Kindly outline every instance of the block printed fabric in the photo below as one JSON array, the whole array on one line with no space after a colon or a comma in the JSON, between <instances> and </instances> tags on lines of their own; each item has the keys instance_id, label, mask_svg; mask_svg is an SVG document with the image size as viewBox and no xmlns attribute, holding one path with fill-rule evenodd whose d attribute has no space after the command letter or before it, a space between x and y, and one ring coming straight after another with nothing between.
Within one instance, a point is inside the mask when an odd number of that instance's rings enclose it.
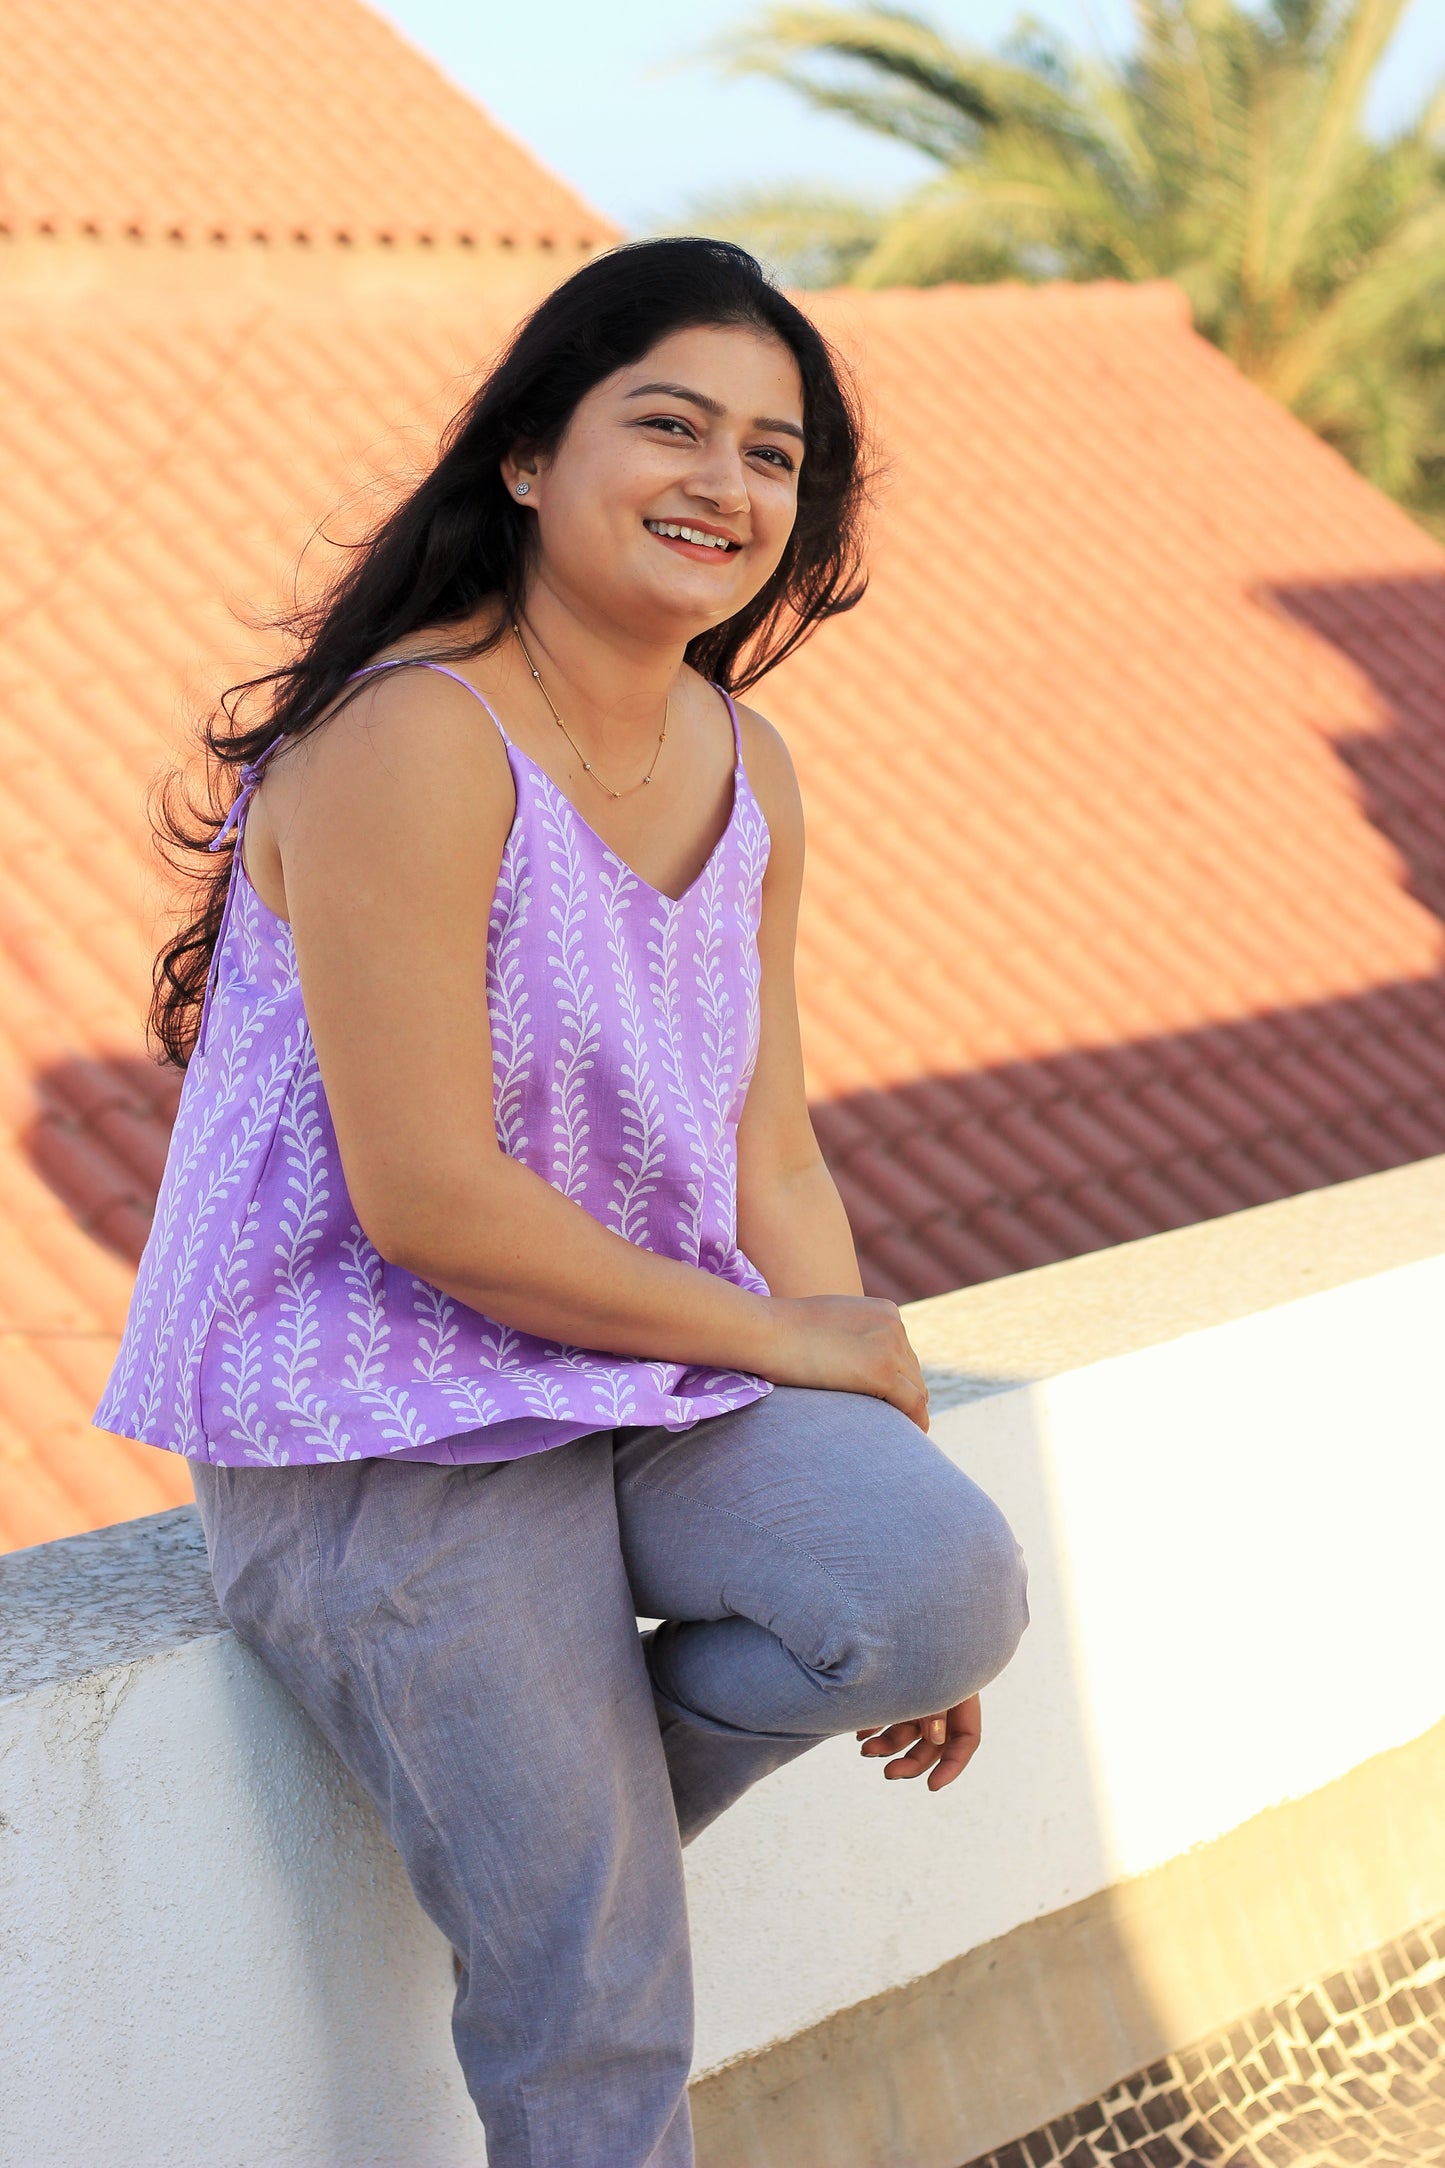
<instances>
[{"instance_id":1,"label":"block printed fabric","mask_svg":"<svg viewBox=\"0 0 1445 2168\"><path fill-rule=\"evenodd\" d=\"M304 1007L290 927L270 912L244 874L239 834L201 1041L188 1069L162 1185L118 1358L95 1418L103 1429L223 1465L282 1465L393 1454L441 1460L509 1459L609 1426L654 1423L677 1429L757 1399L771 1387L747 1374L617 1357L539 1339L492 1320L380 1257L359 1223L348 1193ZM734 803L728 826L698 878L677 901L652 888L613 853L539 766L504 736L517 799L490 915L486 994L493 1049L495 1126L501 1147L626 1240L766 1294L766 1283L736 1245L737 1125L759 1046L758 928L769 832L743 768L735 711Z\"/></svg>"}]
</instances>

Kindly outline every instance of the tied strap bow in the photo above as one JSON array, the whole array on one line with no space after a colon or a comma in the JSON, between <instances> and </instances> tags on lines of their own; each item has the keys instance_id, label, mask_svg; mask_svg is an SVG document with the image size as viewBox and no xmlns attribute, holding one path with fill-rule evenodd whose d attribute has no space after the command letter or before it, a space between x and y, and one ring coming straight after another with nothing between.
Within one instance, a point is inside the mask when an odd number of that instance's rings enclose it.
<instances>
[{"instance_id":1,"label":"tied strap bow","mask_svg":"<svg viewBox=\"0 0 1445 2168\"><path fill-rule=\"evenodd\" d=\"M255 762L243 765L240 770L240 782L237 795L221 826L206 847L212 853L219 851L230 836L238 831L251 798L262 776L264 764L274 747L267 748Z\"/></svg>"}]
</instances>

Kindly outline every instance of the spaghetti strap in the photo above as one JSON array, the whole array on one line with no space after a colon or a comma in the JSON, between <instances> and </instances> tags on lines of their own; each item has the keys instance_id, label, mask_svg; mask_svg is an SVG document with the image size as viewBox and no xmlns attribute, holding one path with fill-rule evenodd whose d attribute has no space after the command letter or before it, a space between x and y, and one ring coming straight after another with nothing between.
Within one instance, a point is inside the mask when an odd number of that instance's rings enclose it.
<instances>
[{"instance_id":1,"label":"spaghetti strap","mask_svg":"<svg viewBox=\"0 0 1445 2168\"><path fill-rule=\"evenodd\" d=\"M222 824L207 846L208 851L219 852L234 831L239 837L251 798L260 780L266 763L286 740L284 735L274 740L251 762L241 767L237 795ZM428 669L445 676L460 685L478 700L493 722L504 744L511 746L507 734L495 712L480 691L461 675L441 664L423 659L402 657L367 666L344 681L347 686L376 673L401 668Z\"/></svg>"},{"instance_id":2,"label":"spaghetti strap","mask_svg":"<svg viewBox=\"0 0 1445 2168\"><path fill-rule=\"evenodd\" d=\"M207 1047L209 1022L243 860L243 844L245 816L268 759L286 739L278 737L257 756L256 761L241 766L237 794L221 825L206 847L209 852L217 854L234 834L234 840L221 919L211 953L202 999L195 1052L203 1056Z\"/></svg>"},{"instance_id":3,"label":"spaghetti strap","mask_svg":"<svg viewBox=\"0 0 1445 2168\"><path fill-rule=\"evenodd\" d=\"M740 721L732 695L722 686L714 681L715 687L719 692L725 703L731 720L735 752L735 767L742 764Z\"/></svg>"},{"instance_id":4,"label":"spaghetti strap","mask_svg":"<svg viewBox=\"0 0 1445 2168\"><path fill-rule=\"evenodd\" d=\"M254 762L244 764L239 771L239 789L223 823L206 847L210 852L219 852L234 829L239 839L248 805L261 778L265 764L285 739L279 736L259 754Z\"/></svg>"},{"instance_id":5,"label":"spaghetti strap","mask_svg":"<svg viewBox=\"0 0 1445 2168\"><path fill-rule=\"evenodd\" d=\"M482 706L494 724L504 744L510 746L510 740L500 720L483 694L460 673L440 663L423 658L397 657L367 666L353 674L346 682L350 684L371 675L403 668L425 669L447 677L470 693Z\"/></svg>"},{"instance_id":6,"label":"spaghetti strap","mask_svg":"<svg viewBox=\"0 0 1445 2168\"><path fill-rule=\"evenodd\" d=\"M234 834L235 843L221 922L213 948L203 997L196 1052L204 1052L221 951L229 925L238 872L242 862L242 844L246 814L267 762L286 740L284 733L265 747L255 760L240 767L238 792L220 828L205 848L217 854ZM344 682L349 685L379 672L400 668L424 668L448 677L474 695L491 718L505 746L511 747L506 731L483 694L464 677L444 665L421 658L398 657L362 668Z\"/></svg>"},{"instance_id":7,"label":"spaghetti strap","mask_svg":"<svg viewBox=\"0 0 1445 2168\"><path fill-rule=\"evenodd\" d=\"M447 677L465 689L479 701L494 724L505 745L510 746L510 740L497 715L481 692L459 673L441 664L421 658L401 657L366 666L346 679L343 684L350 685L374 674L401 668L417 668L430 670ZM284 736L272 741L252 763L242 767L240 774L240 789L223 825L207 847L213 851L219 850L232 829L240 827L250 798L259 782L265 764L286 740Z\"/></svg>"}]
</instances>

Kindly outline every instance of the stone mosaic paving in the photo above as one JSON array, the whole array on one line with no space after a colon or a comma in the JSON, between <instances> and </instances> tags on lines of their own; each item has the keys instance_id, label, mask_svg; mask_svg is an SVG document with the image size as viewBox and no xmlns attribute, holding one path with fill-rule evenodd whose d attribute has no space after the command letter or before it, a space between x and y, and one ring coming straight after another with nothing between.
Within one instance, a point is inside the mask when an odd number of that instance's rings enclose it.
<instances>
[{"instance_id":1,"label":"stone mosaic paving","mask_svg":"<svg viewBox=\"0 0 1445 2168\"><path fill-rule=\"evenodd\" d=\"M1105 2096L976 2161L967 2168L1414 2168L1445 2161L1445 1922L1444 1917L1398 1939L1342 1970L1123 2081Z\"/></svg>"}]
</instances>

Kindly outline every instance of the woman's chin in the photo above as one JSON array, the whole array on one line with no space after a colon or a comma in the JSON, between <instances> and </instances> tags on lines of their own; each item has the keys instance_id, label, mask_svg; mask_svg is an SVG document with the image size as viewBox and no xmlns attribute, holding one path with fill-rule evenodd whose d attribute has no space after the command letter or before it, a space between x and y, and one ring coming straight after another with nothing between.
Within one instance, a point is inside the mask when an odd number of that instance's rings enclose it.
<instances>
[{"instance_id":1,"label":"woman's chin","mask_svg":"<svg viewBox=\"0 0 1445 2168\"><path fill-rule=\"evenodd\" d=\"M648 582L653 591L679 614L688 614L707 626L719 624L742 609L753 599L762 581L741 578L731 568L675 558L662 568L662 576L652 573Z\"/></svg>"},{"instance_id":2,"label":"woman's chin","mask_svg":"<svg viewBox=\"0 0 1445 2168\"><path fill-rule=\"evenodd\" d=\"M722 623L745 605L746 598L707 592L699 583L663 580L639 584L621 612L631 622L648 630L649 636L686 643Z\"/></svg>"}]
</instances>

